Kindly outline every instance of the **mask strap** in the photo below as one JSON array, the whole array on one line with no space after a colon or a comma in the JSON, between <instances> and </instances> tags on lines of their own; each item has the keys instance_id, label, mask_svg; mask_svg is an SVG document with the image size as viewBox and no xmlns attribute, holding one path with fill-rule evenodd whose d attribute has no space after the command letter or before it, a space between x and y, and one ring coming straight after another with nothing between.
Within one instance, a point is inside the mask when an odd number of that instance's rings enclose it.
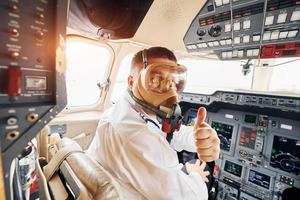
<instances>
[{"instance_id":1,"label":"mask strap","mask_svg":"<svg viewBox=\"0 0 300 200\"><path fill-rule=\"evenodd\" d=\"M144 68L144 69L148 66L147 55L147 49L144 49L142 52L142 57Z\"/></svg>"},{"instance_id":2,"label":"mask strap","mask_svg":"<svg viewBox=\"0 0 300 200\"><path fill-rule=\"evenodd\" d=\"M133 92L128 89L128 92L131 97L132 97L135 102L147 109L155 113L160 117L162 118L166 118L168 115L167 113L159 109L158 109L151 105L147 103L142 101L136 97L134 96Z\"/></svg>"}]
</instances>

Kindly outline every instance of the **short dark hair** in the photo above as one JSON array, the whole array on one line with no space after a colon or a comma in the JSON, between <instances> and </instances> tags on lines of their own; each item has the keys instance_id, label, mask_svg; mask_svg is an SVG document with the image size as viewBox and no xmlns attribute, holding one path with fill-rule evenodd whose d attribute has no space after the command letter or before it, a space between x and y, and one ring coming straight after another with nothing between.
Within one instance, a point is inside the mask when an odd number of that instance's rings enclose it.
<instances>
[{"instance_id":1,"label":"short dark hair","mask_svg":"<svg viewBox=\"0 0 300 200\"><path fill-rule=\"evenodd\" d=\"M147 59L154 58L165 58L172 61L177 62L177 60L173 52L170 50L164 47L150 47L152 48L142 50L136 53L133 57L131 64L134 65L143 63L142 55L144 50L146 50Z\"/></svg>"},{"instance_id":2,"label":"short dark hair","mask_svg":"<svg viewBox=\"0 0 300 200\"><path fill-rule=\"evenodd\" d=\"M146 50L146 53L147 59L156 58L165 58L172 61L177 62L177 59L172 51L164 47L151 47L151 48L142 50L136 53L133 57L131 63L131 74L137 67L142 66L143 60L142 56L143 52L144 51Z\"/></svg>"}]
</instances>

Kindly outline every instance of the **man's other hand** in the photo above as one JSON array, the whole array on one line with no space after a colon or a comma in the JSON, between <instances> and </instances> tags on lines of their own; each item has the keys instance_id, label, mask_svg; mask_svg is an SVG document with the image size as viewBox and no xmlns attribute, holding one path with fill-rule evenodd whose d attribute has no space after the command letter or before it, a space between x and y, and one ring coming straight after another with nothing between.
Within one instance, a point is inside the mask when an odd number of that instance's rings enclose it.
<instances>
[{"instance_id":1,"label":"man's other hand","mask_svg":"<svg viewBox=\"0 0 300 200\"><path fill-rule=\"evenodd\" d=\"M189 174L192 172L198 173L201 177L202 177L203 181L207 182L209 181L207 177L210 174L209 171L204 171L206 164L203 160L200 166L200 160L197 160L195 164L192 164L187 162L185 165L186 165L186 169Z\"/></svg>"},{"instance_id":2,"label":"man's other hand","mask_svg":"<svg viewBox=\"0 0 300 200\"><path fill-rule=\"evenodd\" d=\"M210 162L215 160L218 159L220 151L220 141L215 130L210 127L205 121L206 115L206 110L204 107L200 107L197 114L197 119L194 128L194 134L196 149L199 159L200 159L206 162Z\"/></svg>"}]
</instances>

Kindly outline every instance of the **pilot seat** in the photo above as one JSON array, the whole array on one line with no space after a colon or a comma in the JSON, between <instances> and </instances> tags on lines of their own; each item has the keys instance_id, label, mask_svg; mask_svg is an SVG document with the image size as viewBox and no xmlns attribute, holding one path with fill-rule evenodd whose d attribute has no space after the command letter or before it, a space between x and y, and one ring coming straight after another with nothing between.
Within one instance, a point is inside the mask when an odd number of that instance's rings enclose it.
<instances>
[{"instance_id":1,"label":"pilot seat","mask_svg":"<svg viewBox=\"0 0 300 200\"><path fill-rule=\"evenodd\" d=\"M111 200L117 200L122 199L118 183L114 179L102 166L86 154L76 142L68 138L62 138L62 140L58 134L50 134L50 129L46 126L40 133L37 138L38 142L38 148L39 156L36 161L36 170L38 179L40 194L40 199L55 200L68 199L89 200L87 199L104 200L102 199Z\"/></svg>"}]
</instances>

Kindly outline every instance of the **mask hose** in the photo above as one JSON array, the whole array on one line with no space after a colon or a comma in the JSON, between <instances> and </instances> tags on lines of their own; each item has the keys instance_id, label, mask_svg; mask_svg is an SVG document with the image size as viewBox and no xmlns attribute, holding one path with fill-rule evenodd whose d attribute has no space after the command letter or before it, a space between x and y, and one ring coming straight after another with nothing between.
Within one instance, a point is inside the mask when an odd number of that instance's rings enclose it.
<instances>
[{"instance_id":1,"label":"mask hose","mask_svg":"<svg viewBox=\"0 0 300 200\"><path fill-rule=\"evenodd\" d=\"M162 124L162 131L166 133L167 133L167 139L170 144L171 141L173 136L173 132L176 130L179 130L182 122L183 117L181 115L181 110L179 105L178 104L174 104L172 107L172 111L171 114L168 114L168 113L157 108L143 101L142 101L136 97L134 95L132 91L128 90L129 93L135 102L147 109L157 114L157 116L160 120Z\"/></svg>"}]
</instances>

